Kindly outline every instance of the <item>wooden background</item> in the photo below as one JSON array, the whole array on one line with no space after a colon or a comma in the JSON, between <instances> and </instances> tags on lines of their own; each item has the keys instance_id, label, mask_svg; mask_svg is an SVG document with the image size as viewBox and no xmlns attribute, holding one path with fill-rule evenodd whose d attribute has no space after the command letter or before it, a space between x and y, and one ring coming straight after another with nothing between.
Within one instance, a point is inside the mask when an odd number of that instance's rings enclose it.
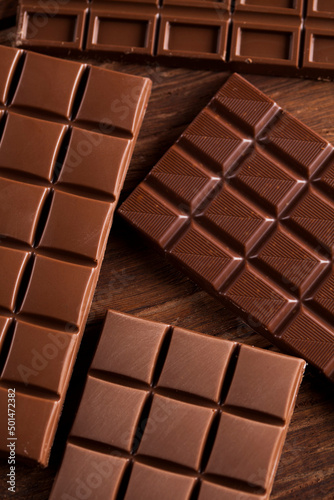
<instances>
[{"instance_id":1,"label":"wooden background","mask_svg":"<svg viewBox=\"0 0 334 500\"><path fill-rule=\"evenodd\" d=\"M43 470L33 465L17 464L17 482L15 495L7 491L6 478L8 467L5 460L0 461L0 499L8 498L42 500L47 499L60 461L66 439L80 396L88 367L101 330L103 319L108 308L130 313L140 317L160 321L268 349L276 350L267 341L255 333L216 301L176 270L167 264L116 216L84 338L75 369L49 467ZM273 488L271 499L329 500L334 498L334 387L308 368L302 385ZM122 196L122 201L148 172L224 82L229 74L185 69L179 69L142 65L127 65L117 62L98 62L108 68L150 77L153 82L153 93L127 178ZM251 75L247 78L281 105L334 144L334 83ZM13 18L5 21L0 21L0 43L9 43L14 33ZM8 13L12 14L12 2L0 1L0 5L11 5Z\"/></svg>"}]
</instances>

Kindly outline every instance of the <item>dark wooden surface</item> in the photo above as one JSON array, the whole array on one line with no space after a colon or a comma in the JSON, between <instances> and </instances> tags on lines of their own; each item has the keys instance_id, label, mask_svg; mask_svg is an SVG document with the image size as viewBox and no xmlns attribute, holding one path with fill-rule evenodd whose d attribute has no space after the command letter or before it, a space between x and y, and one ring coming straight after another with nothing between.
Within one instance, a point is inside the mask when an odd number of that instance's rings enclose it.
<instances>
[{"instance_id":1,"label":"dark wooden surface","mask_svg":"<svg viewBox=\"0 0 334 500\"><path fill-rule=\"evenodd\" d=\"M266 340L255 333L229 312L180 273L167 264L116 216L83 342L79 355L52 455L49 468L43 470L33 465L18 463L16 494L8 493L6 484L7 464L4 460L0 463L0 499L8 498L42 500L47 499L60 461L66 438L80 395L89 363L101 329L103 319L108 308L131 313L140 317L161 321L268 349L275 350ZM331 385L308 368L298 398L296 407L278 470L271 499L329 500L334 498L334 391ZM109 68L150 77L153 82L153 94L126 181L122 199L140 182L155 163L166 151L227 78L228 74L140 65L126 65L121 63L99 62ZM334 83L261 76L245 76L281 105L334 144ZM0 32L0 43L8 43L13 33L13 28Z\"/></svg>"},{"instance_id":2,"label":"dark wooden surface","mask_svg":"<svg viewBox=\"0 0 334 500\"><path fill-rule=\"evenodd\" d=\"M6 19L10 17L15 15L17 7L17 1L15 0L0 0L0 19Z\"/></svg>"}]
</instances>

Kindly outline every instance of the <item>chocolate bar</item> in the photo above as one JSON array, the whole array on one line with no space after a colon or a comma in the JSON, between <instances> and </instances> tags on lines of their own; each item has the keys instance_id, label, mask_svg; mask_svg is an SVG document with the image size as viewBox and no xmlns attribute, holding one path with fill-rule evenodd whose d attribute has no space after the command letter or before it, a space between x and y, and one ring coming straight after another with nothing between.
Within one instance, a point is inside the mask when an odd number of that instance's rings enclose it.
<instances>
[{"instance_id":1,"label":"chocolate bar","mask_svg":"<svg viewBox=\"0 0 334 500\"><path fill-rule=\"evenodd\" d=\"M303 360L239 344L165 324L153 322L109 310L88 376L80 405L70 434L62 464L51 493L50 500L93 497L97 500L157 500L196 500L243 499L264 500L269 498L305 365Z\"/></svg>"},{"instance_id":2,"label":"chocolate bar","mask_svg":"<svg viewBox=\"0 0 334 500\"><path fill-rule=\"evenodd\" d=\"M120 208L120 214L133 226L150 239L162 253L201 286L221 300L253 328L281 348L304 358L334 381L334 302L333 298L334 214L333 193L334 181L334 147L327 142L238 75L234 73L222 88Z\"/></svg>"},{"instance_id":3,"label":"chocolate bar","mask_svg":"<svg viewBox=\"0 0 334 500\"><path fill-rule=\"evenodd\" d=\"M303 6L304 0L289 1L283 0L279 1L243 0L237 0L233 20L233 29L230 59L237 63L238 71L247 70L249 65L253 70L255 66L265 71L266 65L272 65L295 69L299 68L299 56L303 53L302 42Z\"/></svg>"},{"instance_id":4,"label":"chocolate bar","mask_svg":"<svg viewBox=\"0 0 334 500\"><path fill-rule=\"evenodd\" d=\"M47 465L52 443L102 263L116 205L146 108L152 83L147 79L5 47L0 47L0 266L1 278L0 301L0 348L1 352L0 407L0 451L7 454L7 422L8 390L14 390L16 395L16 454ZM127 105L118 106L123 96L127 99Z\"/></svg>"},{"instance_id":5,"label":"chocolate bar","mask_svg":"<svg viewBox=\"0 0 334 500\"><path fill-rule=\"evenodd\" d=\"M318 78L334 78L334 38L333 31L334 5L331 0L239 0L233 2L229 0L91 0L60 0L53 2L52 8L36 0L20 0L17 45L37 50L96 55L119 55L123 58L155 60L160 63L171 63L182 66L199 64L210 69L239 71Z\"/></svg>"}]
</instances>

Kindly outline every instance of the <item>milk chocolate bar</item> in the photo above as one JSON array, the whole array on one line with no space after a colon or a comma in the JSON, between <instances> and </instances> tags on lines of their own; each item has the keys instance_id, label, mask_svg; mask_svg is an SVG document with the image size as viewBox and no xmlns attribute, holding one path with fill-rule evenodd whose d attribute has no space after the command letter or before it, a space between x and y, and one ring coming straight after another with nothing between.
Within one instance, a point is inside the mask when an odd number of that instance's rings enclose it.
<instances>
[{"instance_id":1,"label":"milk chocolate bar","mask_svg":"<svg viewBox=\"0 0 334 500\"><path fill-rule=\"evenodd\" d=\"M302 42L303 0L290 1L282 0L277 1L249 0L237 0L233 20L233 29L230 59L237 62L238 71L245 70L250 66L254 69L258 66L258 70L262 68L265 72L266 65L281 66L287 68L299 68L299 58L303 51Z\"/></svg>"},{"instance_id":2,"label":"milk chocolate bar","mask_svg":"<svg viewBox=\"0 0 334 500\"><path fill-rule=\"evenodd\" d=\"M11 48L0 47L0 272L1 276L0 299L0 428L0 451L7 454L8 438L16 439L16 454L47 465L55 432L101 266L116 205L145 111L152 84L149 80ZM15 434L7 434L8 390L15 392ZM120 114L117 103L123 96L128 99Z\"/></svg>"},{"instance_id":3,"label":"milk chocolate bar","mask_svg":"<svg viewBox=\"0 0 334 500\"><path fill-rule=\"evenodd\" d=\"M238 75L233 74L205 108L120 208L121 215L150 240L169 259L201 286L217 297L253 328L281 348L305 358L334 382L334 281L333 268L334 246L334 147L327 142Z\"/></svg>"},{"instance_id":4,"label":"milk chocolate bar","mask_svg":"<svg viewBox=\"0 0 334 500\"><path fill-rule=\"evenodd\" d=\"M267 351L116 312L109 310L98 347L89 372L82 398L70 435L61 467L51 493L50 500L94 497L95 500L191 500L242 500L265 500L269 497L305 365L303 360Z\"/></svg>"},{"instance_id":5,"label":"milk chocolate bar","mask_svg":"<svg viewBox=\"0 0 334 500\"><path fill-rule=\"evenodd\" d=\"M334 78L334 36L333 32L334 4L331 0L245 0L161 0L55 0L51 6L36 0L20 0L17 42L19 46L45 51L75 52L81 54L119 55L123 58L156 60L161 63L171 63L178 65L199 65L216 70L229 69L239 71L320 78Z\"/></svg>"}]
</instances>

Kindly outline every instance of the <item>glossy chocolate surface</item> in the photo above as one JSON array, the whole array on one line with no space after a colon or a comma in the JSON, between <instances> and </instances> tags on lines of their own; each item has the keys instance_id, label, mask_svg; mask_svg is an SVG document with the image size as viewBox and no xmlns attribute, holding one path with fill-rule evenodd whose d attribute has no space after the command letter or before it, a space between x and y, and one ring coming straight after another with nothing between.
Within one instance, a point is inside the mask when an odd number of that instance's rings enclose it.
<instances>
[{"instance_id":1,"label":"glossy chocolate surface","mask_svg":"<svg viewBox=\"0 0 334 500\"><path fill-rule=\"evenodd\" d=\"M16 418L17 454L47 465L54 436L102 262L115 208L145 111L151 87L149 80L5 47L0 47L0 265L1 277L0 300L0 346L1 350L0 409L0 426L7 429L7 387L14 387L16 394ZM116 115L110 104L121 95L129 95L131 99L126 119ZM0 438L0 452L7 452L7 434L3 431Z\"/></svg>"},{"instance_id":2,"label":"glossy chocolate surface","mask_svg":"<svg viewBox=\"0 0 334 500\"><path fill-rule=\"evenodd\" d=\"M327 142L238 75L234 74L120 208L120 212L125 219L147 237L175 264L195 281L230 307L253 328L283 349L301 356L334 381L334 303L333 299L334 215L333 193L334 165L334 148Z\"/></svg>"},{"instance_id":3,"label":"glossy chocolate surface","mask_svg":"<svg viewBox=\"0 0 334 500\"><path fill-rule=\"evenodd\" d=\"M332 0L242 0L142 0L73 0L57 3L52 12L48 11L36 0L20 0L17 45L44 51L87 53L107 55L120 55L124 58L155 60L164 63L170 62L177 65L192 64L197 66L200 62L210 69L230 69L238 71L323 78L334 78L334 37L333 33L334 7Z\"/></svg>"},{"instance_id":4,"label":"glossy chocolate surface","mask_svg":"<svg viewBox=\"0 0 334 500\"><path fill-rule=\"evenodd\" d=\"M156 323L109 310L98 347L91 366L81 402L71 432L62 465L55 482L50 499L71 498L85 492L94 491L94 499L142 500L239 499L268 499L305 365L303 360L258 349L164 324Z\"/></svg>"}]
</instances>

